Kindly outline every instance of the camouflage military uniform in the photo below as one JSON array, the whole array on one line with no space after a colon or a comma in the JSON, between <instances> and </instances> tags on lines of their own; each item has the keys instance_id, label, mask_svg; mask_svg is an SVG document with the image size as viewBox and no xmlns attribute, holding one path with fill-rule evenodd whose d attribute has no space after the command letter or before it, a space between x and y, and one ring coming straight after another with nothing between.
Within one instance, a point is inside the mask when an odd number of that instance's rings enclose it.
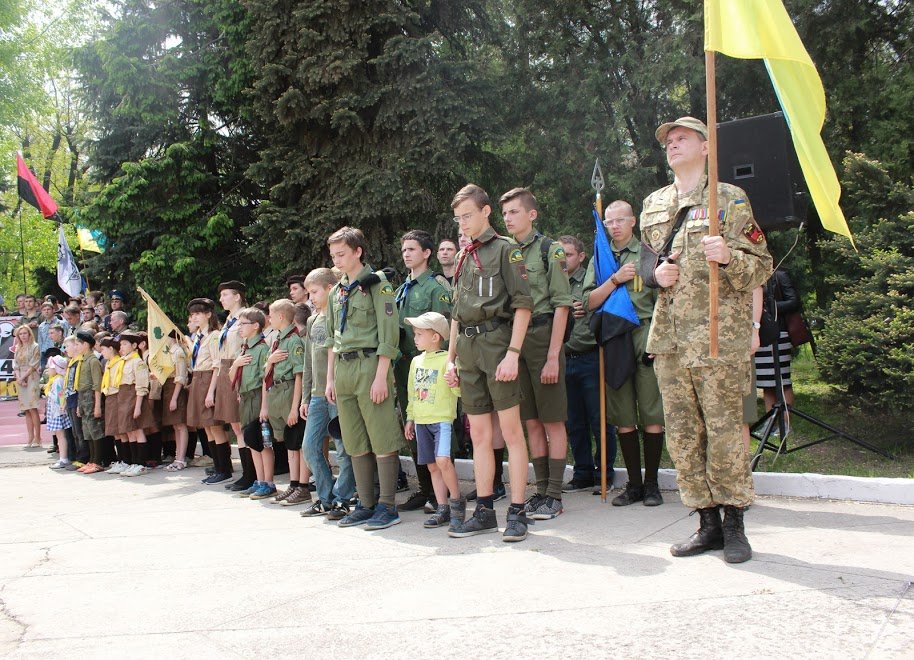
<instances>
[{"instance_id":1,"label":"camouflage military uniform","mask_svg":"<svg viewBox=\"0 0 914 660\"><path fill-rule=\"evenodd\" d=\"M731 252L731 262L719 268L719 358L709 357L709 269L700 240L708 234L708 196L706 176L694 190L680 197L674 184L654 192L645 200L640 220L641 237L657 250L663 248L679 208L691 207L673 243L672 252L681 251L678 282L660 291L647 344L648 352L656 355L655 368L663 399L668 449L678 471L678 480L683 504L700 509L720 505L743 507L751 503L754 495L748 455L741 438L742 400L750 385L751 291L767 280L773 267L763 234L755 223L745 191L728 184L718 184L718 197L721 214L721 232Z\"/></svg>"}]
</instances>

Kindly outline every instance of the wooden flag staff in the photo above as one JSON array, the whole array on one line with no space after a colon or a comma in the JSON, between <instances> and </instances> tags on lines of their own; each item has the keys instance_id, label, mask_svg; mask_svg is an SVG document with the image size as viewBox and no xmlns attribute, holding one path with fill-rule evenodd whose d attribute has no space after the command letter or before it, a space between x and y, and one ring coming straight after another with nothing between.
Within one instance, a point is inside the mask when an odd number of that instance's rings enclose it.
<instances>
[{"instance_id":1,"label":"wooden flag staff","mask_svg":"<svg viewBox=\"0 0 914 660\"><path fill-rule=\"evenodd\" d=\"M607 464L606 457L607 435L605 366L604 359L604 346L598 341L600 409L600 435L601 503L607 503ZM595 208L602 223L603 216L603 207L601 195L601 191L606 186L599 163L599 159L597 159L594 167L591 184L595 192Z\"/></svg>"},{"instance_id":2,"label":"wooden flag staff","mask_svg":"<svg viewBox=\"0 0 914 660\"><path fill-rule=\"evenodd\" d=\"M717 189L718 185L717 121L715 69L715 53L711 51L705 51L706 73L707 117L708 139L708 179L709 201L708 205L709 221L709 235L716 236L720 234L718 199ZM711 261L709 265L709 296L710 300L709 325L710 357L714 358L718 357L718 317L719 295L719 263Z\"/></svg>"}]
</instances>

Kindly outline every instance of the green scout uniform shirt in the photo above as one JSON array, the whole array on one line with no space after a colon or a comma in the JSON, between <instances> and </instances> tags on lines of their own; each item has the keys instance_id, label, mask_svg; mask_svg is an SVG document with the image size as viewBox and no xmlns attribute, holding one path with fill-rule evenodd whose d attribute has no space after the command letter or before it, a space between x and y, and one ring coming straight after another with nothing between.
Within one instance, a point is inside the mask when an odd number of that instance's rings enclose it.
<instances>
[{"instance_id":1,"label":"green scout uniform shirt","mask_svg":"<svg viewBox=\"0 0 914 660\"><path fill-rule=\"evenodd\" d=\"M290 325L279 333L277 338L278 342L277 350L288 351L288 358L273 365L273 385L293 380L296 375L303 373L303 366L305 350L304 342L297 332L294 323Z\"/></svg>"},{"instance_id":2,"label":"green scout uniform shirt","mask_svg":"<svg viewBox=\"0 0 914 660\"><path fill-rule=\"evenodd\" d=\"M78 392L97 391L101 391L102 370L101 363L91 350L84 357L80 370L80 378L77 390Z\"/></svg>"},{"instance_id":3,"label":"green scout uniform shirt","mask_svg":"<svg viewBox=\"0 0 914 660\"><path fill-rule=\"evenodd\" d=\"M588 265L588 268L580 267L573 273L569 275L569 282L573 301L582 301L585 316L575 319L571 335L565 345L566 350L576 353L584 353L596 350L597 344L589 325L593 312L588 308L586 293L584 289L585 277L585 271L590 276L592 272L592 267Z\"/></svg>"},{"instance_id":4,"label":"green scout uniform shirt","mask_svg":"<svg viewBox=\"0 0 914 660\"><path fill-rule=\"evenodd\" d=\"M404 319L418 316L429 311L440 313L450 320L451 304L451 293L450 288L444 284L430 271L426 271L419 276L410 287L405 299L399 305L399 323L402 330L401 339L399 347L404 359L408 360L419 353L414 341L414 328L404 323ZM400 293L407 285L407 281L397 289L395 299L399 299Z\"/></svg>"},{"instance_id":5,"label":"green scout uniform shirt","mask_svg":"<svg viewBox=\"0 0 914 660\"><path fill-rule=\"evenodd\" d=\"M312 386L310 392L303 395L304 401L309 401L311 397L325 397L328 362L326 342L327 338L327 323L326 316L323 312L309 318L307 322L308 333L311 349L310 355L306 355L306 360L310 360Z\"/></svg>"},{"instance_id":6,"label":"green scout uniform shirt","mask_svg":"<svg viewBox=\"0 0 914 660\"><path fill-rule=\"evenodd\" d=\"M639 275L625 283L625 285L638 317L642 321L646 321L648 325L653 314L655 305L658 295L658 290L644 286L643 281ZM619 267L631 263L638 269L640 262L641 242L637 237L633 236L621 250L617 250L614 243L610 242L610 245ZM592 258L587 269L583 287L585 300L590 293L596 288L594 263Z\"/></svg>"},{"instance_id":7,"label":"green scout uniform shirt","mask_svg":"<svg viewBox=\"0 0 914 660\"><path fill-rule=\"evenodd\" d=\"M748 362L750 354L752 312L751 291L766 282L772 271L772 258L768 252L764 235L755 223L746 193L738 187L724 183L718 183L718 198L721 215L720 232L731 252L731 262L719 268L719 358L713 361L709 356L709 268L700 240L709 234L707 177L703 176L695 189L680 197L674 184L653 192L644 202L640 223L642 238L659 252L671 232L678 209L692 206L671 246L672 252L680 251L678 281L671 287L660 289L647 346L648 352L655 354L679 353L684 364L690 367L711 366L715 364L743 364Z\"/></svg>"},{"instance_id":8,"label":"green scout uniform shirt","mask_svg":"<svg viewBox=\"0 0 914 660\"><path fill-rule=\"evenodd\" d=\"M242 367L241 377L239 385L239 393L244 393L261 388L263 383L265 362L270 352L270 347L264 340L261 343L262 335L256 335L245 340L245 354L249 355L253 358L250 363Z\"/></svg>"},{"instance_id":9,"label":"green scout uniform shirt","mask_svg":"<svg viewBox=\"0 0 914 660\"><path fill-rule=\"evenodd\" d=\"M529 283L534 303L533 315L552 314L557 307L570 307L572 302L571 292L567 272L564 249L559 241L554 241L549 248L547 256L548 270L544 267L541 244L547 238L537 231L533 231L523 242L512 239L512 242L520 247L523 255Z\"/></svg>"},{"instance_id":10,"label":"green scout uniform shirt","mask_svg":"<svg viewBox=\"0 0 914 660\"><path fill-rule=\"evenodd\" d=\"M480 245L474 252L479 261L479 266L472 254L465 254L467 249L461 250L456 261L461 266L459 276L455 276L453 316L461 326L479 325L495 318L505 321L511 320L515 309L533 309L533 300L528 279L523 253L506 238L498 235L490 226L474 243Z\"/></svg>"},{"instance_id":11,"label":"green scout uniform shirt","mask_svg":"<svg viewBox=\"0 0 914 660\"><path fill-rule=\"evenodd\" d=\"M340 334L340 326L342 318L342 297L346 294L342 287L350 285L350 281L347 275L343 275L341 281L330 291L328 303L327 324L327 347L338 353L367 349L376 349L378 355L387 357L393 361L398 357L399 331L399 324L395 306L394 290L391 284L384 279L380 283L370 287L370 291L364 291L358 287L349 292L347 318L345 331ZM356 278L360 281L372 273L372 269L366 264Z\"/></svg>"}]
</instances>

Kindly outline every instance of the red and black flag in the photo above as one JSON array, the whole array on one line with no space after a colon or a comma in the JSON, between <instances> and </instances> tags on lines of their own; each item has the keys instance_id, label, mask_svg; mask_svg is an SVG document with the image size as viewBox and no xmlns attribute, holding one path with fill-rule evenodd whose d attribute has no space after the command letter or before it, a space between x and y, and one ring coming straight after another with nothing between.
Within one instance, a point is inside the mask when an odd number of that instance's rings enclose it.
<instances>
[{"instance_id":1,"label":"red and black flag","mask_svg":"<svg viewBox=\"0 0 914 660\"><path fill-rule=\"evenodd\" d=\"M18 193L21 199L38 209L45 218L51 218L57 213L58 207L56 203L41 185L33 173L25 164L21 152L17 152Z\"/></svg>"}]
</instances>

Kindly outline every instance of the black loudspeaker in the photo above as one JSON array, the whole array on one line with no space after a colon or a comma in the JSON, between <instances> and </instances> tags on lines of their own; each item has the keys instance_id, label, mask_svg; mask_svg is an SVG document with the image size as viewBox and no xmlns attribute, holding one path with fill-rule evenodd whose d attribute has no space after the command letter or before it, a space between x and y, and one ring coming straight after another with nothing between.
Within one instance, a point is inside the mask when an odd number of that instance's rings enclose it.
<instances>
[{"instance_id":1,"label":"black loudspeaker","mask_svg":"<svg viewBox=\"0 0 914 660\"><path fill-rule=\"evenodd\" d=\"M747 193L756 221L764 231L799 225L806 219L809 196L783 112L718 123L718 180L738 186Z\"/></svg>"}]
</instances>

